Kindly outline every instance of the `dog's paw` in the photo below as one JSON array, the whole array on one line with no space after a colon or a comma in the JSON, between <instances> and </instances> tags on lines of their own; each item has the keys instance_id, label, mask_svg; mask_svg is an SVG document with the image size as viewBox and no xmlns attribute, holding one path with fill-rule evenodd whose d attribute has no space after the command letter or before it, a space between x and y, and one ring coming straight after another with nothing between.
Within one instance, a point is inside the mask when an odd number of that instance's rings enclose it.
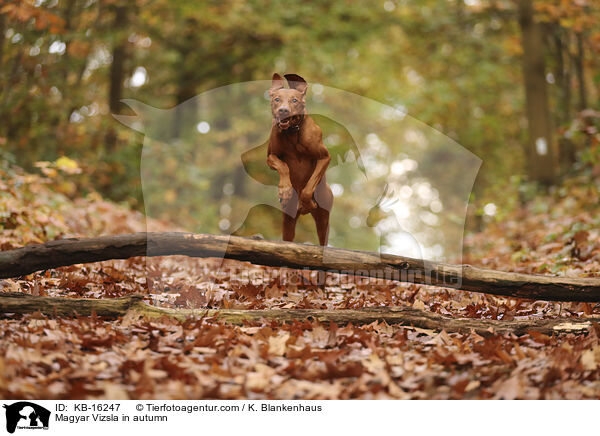
<instances>
[{"instance_id":1,"label":"dog's paw","mask_svg":"<svg viewBox=\"0 0 600 436\"><path fill-rule=\"evenodd\" d=\"M316 209L317 205L312 196L312 194L308 195L303 193L300 198L299 211L301 214L305 214L310 212Z\"/></svg>"},{"instance_id":2,"label":"dog's paw","mask_svg":"<svg viewBox=\"0 0 600 436\"><path fill-rule=\"evenodd\" d=\"M278 194L279 200L283 207L285 208L292 197L293 193L293 188L290 186L281 186L280 184Z\"/></svg>"}]
</instances>

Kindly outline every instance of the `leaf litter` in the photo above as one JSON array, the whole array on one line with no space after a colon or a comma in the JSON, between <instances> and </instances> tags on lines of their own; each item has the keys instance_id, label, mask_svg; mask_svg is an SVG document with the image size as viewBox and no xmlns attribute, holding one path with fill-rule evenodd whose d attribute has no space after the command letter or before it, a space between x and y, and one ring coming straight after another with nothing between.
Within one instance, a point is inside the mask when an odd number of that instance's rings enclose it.
<instances>
[{"instance_id":1,"label":"leaf litter","mask_svg":"<svg viewBox=\"0 0 600 436\"><path fill-rule=\"evenodd\" d=\"M38 313L21 316L7 315L0 321L0 392L1 398L46 399L434 399L579 399L600 397L600 326L594 324L587 335L572 333L550 336L532 332L518 337L511 334L476 335L397 326L379 322L358 326L308 320L283 323L268 320L232 325L211 318L180 320L166 318L151 321L131 313L115 321L91 317L49 319ZM148 303L172 308L291 309L340 309L406 305L448 316L503 320L572 317L586 317L600 313L598 304L535 301L365 278L341 278L328 273L326 287L315 285L317 273L257 266L244 262L174 256L154 259L135 258L71 266L0 281L0 292L16 292L72 298L113 298L141 292ZM487 224L484 231L467 235L465 262L494 269L561 276L598 277L600 273L600 217L591 207L599 203L598 183L575 182L507 215L502 221ZM54 192L46 179L17 170L0 174L6 187L0 195L0 247L4 250L58 238L126 233L146 230L143 215L101 199L96 193L76 200ZM154 222L153 227L171 231L169 224Z\"/></svg>"}]
</instances>

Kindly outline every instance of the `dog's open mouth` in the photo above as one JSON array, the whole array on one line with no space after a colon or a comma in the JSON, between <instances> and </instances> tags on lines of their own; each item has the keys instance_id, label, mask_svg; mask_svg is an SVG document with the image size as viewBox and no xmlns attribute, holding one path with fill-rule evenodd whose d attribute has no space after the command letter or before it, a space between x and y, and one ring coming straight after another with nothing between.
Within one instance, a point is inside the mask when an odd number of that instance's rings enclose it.
<instances>
[{"instance_id":1,"label":"dog's open mouth","mask_svg":"<svg viewBox=\"0 0 600 436\"><path fill-rule=\"evenodd\" d=\"M282 130L286 130L292 127L299 125L301 117L298 115L294 115L284 118L277 118L276 120L278 127Z\"/></svg>"}]
</instances>

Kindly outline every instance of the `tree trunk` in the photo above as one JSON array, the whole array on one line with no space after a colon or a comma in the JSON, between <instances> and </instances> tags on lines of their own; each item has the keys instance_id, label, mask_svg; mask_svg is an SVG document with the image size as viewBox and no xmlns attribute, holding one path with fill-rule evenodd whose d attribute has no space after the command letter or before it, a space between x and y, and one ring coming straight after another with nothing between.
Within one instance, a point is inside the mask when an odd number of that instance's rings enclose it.
<instances>
[{"instance_id":1,"label":"tree trunk","mask_svg":"<svg viewBox=\"0 0 600 436\"><path fill-rule=\"evenodd\" d=\"M579 110L583 110L587 108L588 105L587 100L587 93L585 79L584 63L585 55L585 51L583 41L583 34L580 32L576 34L576 46L577 52L574 60L575 62L575 68L578 85L579 98L579 102L578 106Z\"/></svg>"},{"instance_id":2,"label":"tree trunk","mask_svg":"<svg viewBox=\"0 0 600 436\"><path fill-rule=\"evenodd\" d=\"M76 14L76 0L69 0L64 3L64 32L63 41L65 44L65 49L61 60L64 66L61 73L63 82L62 91L62 98L66 103L67 111L65 121L68 125L73 112L77 107L74 103L72 97L73 94L71 86L69 83L69 74L72 68L71 63L70 47L73 37L74 30L73 27L73 18ZM60 136L59 141L60 143L63 139L63 135Z\"/></svg>"},{"instance_id":3,"label":"tree trunk","mask_svg":"<svg viewBox=\"0 0 600 436\"><path fill-rule=\"evenodd\" d=\"M57 240L38 245L33 245L0 253L0 278L18 277L42 270L77 264L142 256L186 255L192 257L220 257L267 266L326 271L335 273L437 286L498 295L540 300L561 301L600 302L600 279L555 277L496 271L465 265L451 265L392 255L327 247L324 254L323 247L307 244L262 240L233 236L166 232L162 233L139 233L83 239Z\"/></svg>"},{"instance_id":4,"label":"tree trunk","mask_svg":"<svg viewBox=\"0 0 600 436\"><path fill-rule=\"evenodd\" d=\"M127 23L127 7L119 5L114 7L114 18L112 31L117 35L112 50L112 61L110 66L109 87L109 108L112 114L116 114L120 113L121 107L121 100L123 96L123 89L125 77L126 46L127 40L124 29ZM106 136L106 146L109 153L116 148L117 138L115 129L109 126Z\"/></svg>"},{"instance_id":5,"label":"tree trunk","mask_svg":"<svg viewBox=\"0 0 600 436\"><path fill-rule=\"evenodd\" d=\"M191 126L197 118L197 102L191 99L196 96L196 91L198 83L198 65L196 61L196 53L200 42L198 37L199 23L194 18L187 18L180 36L181 43L177 45L177 50L179 58L176 68L177 85L175 115L172 126L172 138L178 138L183 134L182 130Z\"/></svg>"},{"instance_id":6,"label":"tree trunk","mask_svg":"<svg viewBox=\"0 0 600 436\"><path fill-rule=\"evenodd\" d=\"M509 333L520 335L533 331L546 334L561 333L588 333L593 327L593 323L600 323L600 317L519 320L507 321L460 318L452 318L409 307L376 307L357 309L334 309L330 310L310 309L279 309L257 310L217 309L171 309L151 306L143 302L143 296L138 294L114 299L80 299L34 296L22 293L0 293L0 315L11 313L22 314L39 312L47 316L98 316L112 319L124 316L131 312L150 318L172 317L181 320L191 317L205 318L209 317L233 324L264 320L284 322L301 321L308 319L339 324L369 324L375 321L432 330L443 330L468 334L473 331L483 336Z\"/></svg>"},{"instance_id":7,"label":"tree trunk","mask_svg":"<svg viewBox=\"0 0 600 436\"><path fill-rule=\"evenodd\" d=\"M552 27L552 35L556 52L556 63L555 76L559 94L559 107L557 111L557 121L560 126L564 128L570 124L572 120L572 114L571 107L572 105L570 55L568 50L569 42L569 34L558 23ZM558 142L558 160L561 170L565 172L569 171L576 159L576 153L575 144L568 138L562 135Z\"/></svg>"},{"instance_id":8,"label":"tree trunk","mask_svg":"<svg viewBox=\"0 0 600 436\"><path fill-rule=\"evenodd\" d=\"M110 68L109 99L109 108L112 113L118 113L120 108L120 101L122 98L125 75L125 70L124 65L126 58L126 38L124 28L127 22L127 10L125 6L116 6L114 10L115 14L113 25L113 31L118 35L113 47L112 54L112 60Z\"/></svg>"},{"instance_id":9,"label":"tree trunk","mask_svg":"<svg viewBox=\"0 0 600 436\"><path fill-rule=\"evenodd\" d=\"M0 117L4 119L7 117L4 112L4 102L5 82L8 80L9 74L3 59L4 52L5 30L6 30L5 25L6 21L5 14L0 13L0 75L5 79L0 82ZM6 136L6 123L2 123L0 126L0 136Z\"/></svg>"},{"instance_id":10,"label":"tree trunk","mask_svg":"<svg viewBox=\"0 0 600 436\"><path fill-rule=\"evenodd\" d=\"M3 55L4 51L5 31L5 22L6 24L5 14L0 13L0 71L4 71ZM0 87L0 93L2 89Z\"/></svg>"},{"instance_id":11,"label":"tree trunk","mask_svg":"<svg viewBox=\"0 0 600 436\"><path fill-rule=\"evenodd\" d=\"M555 163L555 153L552 135L552 125L548 100L544 54L544 42L542 25L535 20L532 0L519 0L519 21L522 33L523 58L522 62L526 95L526 110L529 131L528 152L528 158L531 178L545 185L551 185L554 181L556 172Z\"/></svg>"},{"instance_id":12,"label":"tree trunk","mask_svg":"<svg viewBox=\"0 0 600 436\"><path fill-rule=\"evenodd\" d=\"M553 28L553 38L556 51L556 82L559 88L560 100L560 107L558 119L560 124L565 125L570 122L572 118L571 107L571 79L570 58L568 50L568 34L565 35L565 31L560 25L556 24Z\"/></svg>"}]
</instances>

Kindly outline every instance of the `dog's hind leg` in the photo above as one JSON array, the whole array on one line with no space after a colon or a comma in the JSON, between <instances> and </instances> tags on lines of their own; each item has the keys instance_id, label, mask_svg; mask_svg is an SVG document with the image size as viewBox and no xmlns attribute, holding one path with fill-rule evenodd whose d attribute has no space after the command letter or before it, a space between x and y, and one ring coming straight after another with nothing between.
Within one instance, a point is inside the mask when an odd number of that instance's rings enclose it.
<instances>
[{"instance_id":1,"label":"dog's hind leg","mask_svg":"<svg viewBox=\"0 0 600 436\"><path fill-rule=\"evenodd\" d=\"M316 189L314 193L314 198L318 206L328 211L331 211L333 203L334 197L332 191L330 187L327 183L324 177L319 184Z\"/></svg>"},{"instance_id":2,"label":"dog's hind leg","mask_svg":"<svg viewBox=\"0 0 600 436\"><path fill-rule=\"evenodd\" d=\"M292 217L284 212L283 215L283 241L293 241L295 236L295 231L298 214L296 217Z\"/></svg>"},{"instance_id":3,"label":"dog's hind leg","mask_svg":"<svg viewBox=\"0 0 600 436\"><path fill-rule=\"evenodd\" d=\"M316 225L319 242L321 246L326 246L328 242L329 224L329 210L319 207L311 212Z\"/></svg>"},{"instance_id":4,"label":"dog's hind leg","mask_svg":"<svg viewBox=\"0 0 600 436\"><path fill-rule=\"evenodd\" d=\"M328 237L329 229L329 210L319 207L311 213L315 222L320 245L323 246L323 259L325 256L325 250L327 250ZM316 285L321 289L327 294L326 286L326 282L327 274L325 271L318 271L317 276L317 280Z\"/></svg>"}]
</instances>

